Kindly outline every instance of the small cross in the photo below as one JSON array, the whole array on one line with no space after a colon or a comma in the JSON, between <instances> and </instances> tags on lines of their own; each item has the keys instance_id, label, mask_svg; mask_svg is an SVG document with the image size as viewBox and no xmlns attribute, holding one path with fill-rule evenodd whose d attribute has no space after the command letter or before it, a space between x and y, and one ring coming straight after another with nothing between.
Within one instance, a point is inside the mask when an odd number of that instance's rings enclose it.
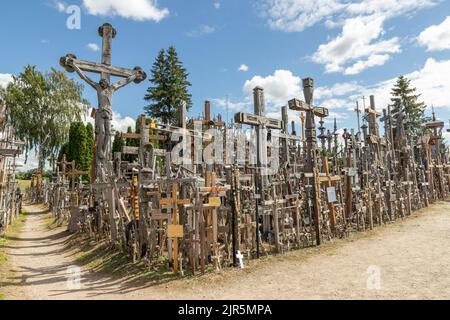
<instances>
[{"instance_id":1,"label":"small cross","mask_svg":"<svg viewBox=\"0 0 450 320\"><path fill-rule=\"evenodd\" d=\"M236 257L239 261L240 265L240 268L242 269L246 268L244 266L244 260L243 262L244 257L241 252L242 251L237 251L237 253Z\"/></svg>"}]
</instances>

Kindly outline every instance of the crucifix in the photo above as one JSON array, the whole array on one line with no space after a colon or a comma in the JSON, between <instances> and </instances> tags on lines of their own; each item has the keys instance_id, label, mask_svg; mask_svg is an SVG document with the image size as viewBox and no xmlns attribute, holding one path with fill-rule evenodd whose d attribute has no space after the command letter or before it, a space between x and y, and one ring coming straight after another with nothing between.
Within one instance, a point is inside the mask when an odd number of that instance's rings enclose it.
<instances>
[{"instance_id":1,"label":"crucifix","mask_svg":"<svg viewBox=\"0 0 450 320\"><path fill-rule=\"evenodd\" d=\"M264 88L257 86L259 87L254 88L254 108L255 114L253 115L242 113L237 113L235 116L235 122L239 124L244 124L252 126L256 128L256 138L257 154L256 158L257 164L255 179L256 195L255 194L256 202L256 220L257 257L259 258L260 251L259 224L259 208L263 195L262 196L264 182L263 181L261 171L263 159L267 159L267 139L263 136L263 132L267 129L276 129L281 130L283 127L282 121L276 119L272 119L265 116Z\"/></svg>"},{"instance_id":2,"label":"crucifix","mask_svg":"<svg viewBox=\"0 0 450 320\"><path fill-rule=\"evenodd\" d=\"M167 235L172 241L173 247L172 245L173 269L175 274L177 274L179 270L178 266L179 239L183 239L184 235L183 225L179 224L179 212L178 206L190 204L190 199L178 199L178 184L173 182L172 186L171 197L167 198L160 199L160 206L166 206L167 209L171 209L172 213L171 222L167 228Z\"/></svg>"},{"instance_id":3,"label":"crucifix","mask_svg":"<svg viewBox=\"0 0 450 320\"><path fill-rule=\"evenodd\" d=\"M292 110L304 112L306 113L306 158L307 160L305 170L306 174L313 178L314 182L312 186L313 206L315 225L316 241L317 245L321 245L321 221L320 185L318 163L316 130L314 116L317 116L321 118L325 117L329 115L328 109L321 107L313 107L314 84L314 80L310 78L303 79L304 94L306 102L296 99L289 101L289 108Z\"/></svg>"},{"instance_id":4,"label":"crucifix","mask_svg":"<svg viewBox=\"0 0 450 320\"><path fill-rule=\"evenodd\" d=\"M75 72L97 92L98 100L98 109L95 113L96 148L95 171L95 178L101 182L106 182L107 163L111 160L111 141L112 135L111 131L112 111L112 99L113 93L132 82L138 84L145 80L147 76L143 70L139 67L132 69L111 66L111 51L112 41L116 35L116 31L111 24L106 23L98 29L99 36L103 38L102 60L101 64L77 59L75 55L69 54L60 59L60 65L65 68L67 72ZM89 77L86 72L100 74L101 81L97 82ZM111 76L123 78L121 81L111 84Z\"/></svg>"}]
</instances>

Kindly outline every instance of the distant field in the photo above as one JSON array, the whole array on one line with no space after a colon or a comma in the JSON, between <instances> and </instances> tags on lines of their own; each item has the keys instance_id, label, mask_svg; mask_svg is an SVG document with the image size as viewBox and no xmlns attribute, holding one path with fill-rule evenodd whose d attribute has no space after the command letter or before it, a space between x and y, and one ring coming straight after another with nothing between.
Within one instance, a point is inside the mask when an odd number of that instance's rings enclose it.
<instances>
[{"instance_id":1,"label":"distant field","mask_svg":"<svg viewBox=\"0 0 450 320\"><path fill-rule=\"evenodd\" d=\"M19 183L19 188L23 191L30 186L31 182L30 180L20 180Z\"/></svg>"}]
</instances>

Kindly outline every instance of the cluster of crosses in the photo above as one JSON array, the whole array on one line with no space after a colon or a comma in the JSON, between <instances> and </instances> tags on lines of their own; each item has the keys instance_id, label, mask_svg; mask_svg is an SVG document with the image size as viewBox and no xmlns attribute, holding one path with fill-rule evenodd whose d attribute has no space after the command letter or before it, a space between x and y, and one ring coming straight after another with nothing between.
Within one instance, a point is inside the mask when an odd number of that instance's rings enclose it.
<instances>
[{"instance_id":1,"label":"cluster of crosses","mask_svg":"<svg viewBox=\"0 0 450 320\"><path fill-rule=\"evenodd\" d=\"M19 189L19 182L16 178L16 169L21 166L16 163L16 159L21 155L24 144L16 139L13 133L12 127L6 116L7 107L7 103L0 98L0 236L4 234L8 228L15 220L18 216L21 209L22 195Z\"/></svg>"},{"instance_id":2,"label":"cluster of crosses","mask_svg":"<svg viewBox=\"0 0 450 320\"><path fill-rule=\"evenodd\" d=\"M244 268L249 260L265 255L318 245L335 238L342 238L353 232L368 230L404 218L417 210L449 196L450 178L448 151L443 143L442 131L444 124L434 118L427 126L429 134L417 137L409 126L409 120L402 110L393 114L389 107L381 113L376 110L375 98L371 97L369 106L356 109L358 129L338 131L336 119L333 130L326 130L324 125L330 111L314 104L314 82L312 78L303 79L304 101L295 96L281 110L281 120L268 118L265 111L264 88L254 88L254 114L237 113L232 124L224 123L220 114L212 118L210 101L205 102L204 115L188 120L185 103L180 105L178 127L141 116L141 132L137 134L121 134L124 141L140 141L123 147L122 152L111 154L112 92L132 82L139 83L147 77L141 68L127 69L111 66L111 42L117 32L107 23L98 30L103 39L102 64L78 60L73 54L62 57L61 64L69 72L76 72L98 92L99 106L95 114L96 144L95 171L88 182L81 177L87 173L75 171L75 165L62 162L54 180L41 189L49 194L48 201L59 219L70 221L70 231L98 239L108 239L112 245L123 249L136 262L143 262L150 268L166 267L178 274L197 274L232 266ZM214 146L215 163L199 161L194 151L200 146ZM183 155L193 158L182 164L175 162L173 148L184 141ZM97 83L87 76L86 72L100 73L101 81ZM223 141L211 136L211 130L222 133ZM124 78L119 82L111 85L110 76ZM243 128L253 128L252 134L241 134ZM231 164L225 160L231 157L242 160ZM268 157L275 157L277 166L267 161ZM380 133L380 120L384 126L384 134ZM297 124L301 125L301 135L296 132ZM175 133L181 139L172 139Z\"/></svg>"}]
</instances>

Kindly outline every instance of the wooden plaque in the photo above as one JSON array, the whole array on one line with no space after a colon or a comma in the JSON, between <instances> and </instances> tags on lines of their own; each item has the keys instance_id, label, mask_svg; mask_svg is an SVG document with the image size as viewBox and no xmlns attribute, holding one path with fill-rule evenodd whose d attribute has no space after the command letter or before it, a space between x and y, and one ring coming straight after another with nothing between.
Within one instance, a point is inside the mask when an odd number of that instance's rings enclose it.
<instances>
[{"instance_id":1,"label":"wooden plaque","mask_svg":"<svg viewBox=\"0 0 450 320\"><path fill-rule=\"evenodd\" d=\"M219 197L209 197L209 206L216 207L220 207L221 205L221 198Z\"/></svg>"},{"instance_id":2,"label":"wooden plaque","mask_svg":"<svg viewBox=\"0 0 450 320\"><path fill-rule=\"evenodd\" d=\"M168 237L171 238L183 238L184 234L183 226L181 225L168 225Z\"/></svg>"}]
</instances>

